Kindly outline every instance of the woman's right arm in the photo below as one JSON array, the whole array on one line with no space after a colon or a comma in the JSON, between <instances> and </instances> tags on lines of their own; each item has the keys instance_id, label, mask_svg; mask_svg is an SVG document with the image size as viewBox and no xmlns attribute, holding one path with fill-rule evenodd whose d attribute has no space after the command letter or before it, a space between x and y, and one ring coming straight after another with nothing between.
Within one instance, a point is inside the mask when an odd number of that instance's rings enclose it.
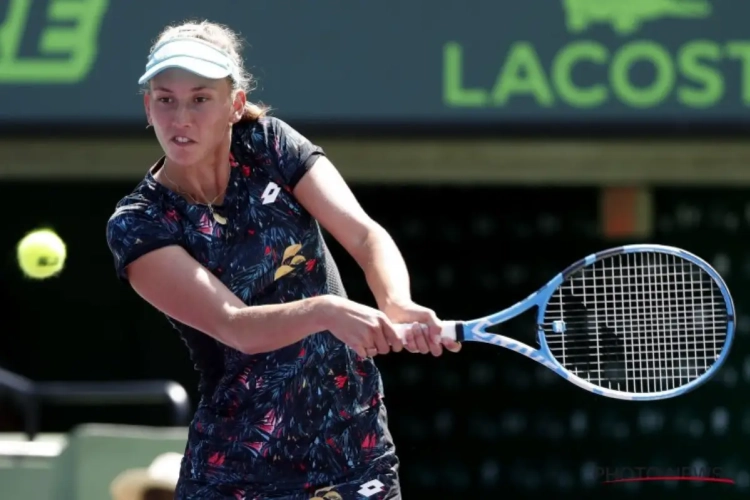
<instances>
[{"instance_id":1,"label":"woman's right arm","mask_svg":"<svg viewBox=\"0 0 750 500\"><path fill-rule=\"evenodd\" d=\"M263 353L291 345L314 333L326 330L331 308L327 297L316 297L283 304L248 307L217 278L179 246L171 245L149 252L132 262L126 269L128 280L137 293L154 307L174 319L208 335L225 344L246 354Z\"/></svg>"},{"instance_id":2,"label":"woman's right arm","mask_svg":"<svg viewBox=\"0 0 750 500\"><path fill-rule=\"evenodd\" d=\"M367 356L366 348L375 346L382 355L392 350L400 351L402 347L387 317L378 310L332 295L309 298L282 304L247 306L217 278L178 245L168 245L144 254L129 264L125 270L129 283L141 297L166 315L246 354L264 353L291 345L314 333L329 330L363 357Z\"/></svg>"}]
</instances>

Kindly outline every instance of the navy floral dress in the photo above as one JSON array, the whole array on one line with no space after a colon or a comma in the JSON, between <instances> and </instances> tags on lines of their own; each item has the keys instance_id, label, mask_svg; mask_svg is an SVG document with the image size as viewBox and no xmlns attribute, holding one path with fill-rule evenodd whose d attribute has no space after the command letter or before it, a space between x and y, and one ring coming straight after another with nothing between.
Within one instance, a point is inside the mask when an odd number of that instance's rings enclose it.
<instances>
[{"instance_id":1,"label":"navy floral dress","mask_svg":"<svg viewBox=\"0 0 750 500\"><path fill-rule=\"evenodd\" d=\"M372 359L361 358L329 332L318 332L299 342L271 353L247 355L227 346L168 317L185 342L200 376L200 401L190 428L177 495L179 499L400 499L395 449L388 430L381 377ZM154 180L153 174L164 164L161 159L129 195L120 200L107 225L107 236L118 276L127 282L126 267L145 253L170 245L179 245L216 276L247 305L277 304L325 294L346 295L318 224L293 196L292 189L324 152L279 118L265 117L258 120L234 125L230 159L232 169L224 203L216 209L218 222L205 205L194 205Z\"/></svg>"}]
</instances>

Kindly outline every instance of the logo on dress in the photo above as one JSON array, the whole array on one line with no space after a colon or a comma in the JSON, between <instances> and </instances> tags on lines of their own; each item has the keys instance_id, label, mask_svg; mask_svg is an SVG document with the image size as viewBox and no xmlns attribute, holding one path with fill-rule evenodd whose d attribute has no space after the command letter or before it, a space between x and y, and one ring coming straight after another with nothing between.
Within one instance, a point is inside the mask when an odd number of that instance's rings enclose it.
<instances>
[{"instance_id":1,"label":"logo on dress","mask_svg":"<svg viewBox=\"0 0 750 500\"><path fill-rule=\"evenodd\" d=\"M381 492L385 490L385 486L380 480L374 479L363 484L357 492L361 495L365 497L369 497L376 494Z\"/></svg>"},{"instance_id":2,"label":"logo on dress","mask_svg":"<svg viewBox=\"0 0 750 500\"><path fill-rule=\"evenodd\" d=\"M264 191L261 196L262 204L264 205L268 204L273 203L276 199L281 190L281 189L275 182L270 182L266 187Z\"/></svg>"},{"instance_id":3,"label":"logo on dress","mask_svg":"<svg viewBox=\"0 0 750 500\"><path fill-rule=\"evenodd\" d=\"M306 258L302 255L297 255L303 246L300 244L293 244L285 249L282 259L282 265L275 271L274 281L288 274L296 269L300 265L306 262Z\"/></svg>"}]
</instances>

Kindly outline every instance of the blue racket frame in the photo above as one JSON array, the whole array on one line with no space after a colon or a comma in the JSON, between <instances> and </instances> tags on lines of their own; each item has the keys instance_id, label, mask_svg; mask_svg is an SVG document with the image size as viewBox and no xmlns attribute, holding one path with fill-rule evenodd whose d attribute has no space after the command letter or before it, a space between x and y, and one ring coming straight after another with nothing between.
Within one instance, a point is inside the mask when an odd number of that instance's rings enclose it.
<instances>
[{"instance_id":1,"label":"blue racket frame","mask_svg":"<svg viewBox=\"0 0 750 500\"><path fill-rule=\"evenodd\" d=\"M480 342L504 347L521 354L545 366L570 382L595 394L612 398L633 401L651 401L676 397L694 390L709 380L720 368L728 356L734 337L736 317L733 301L728 288L719 273L703 259L683 249L663 245L645 244L636 244L617 247L594 253L576 262L557 275L539 290L520 302L500 312L473 320L455 322L456 341ZM547 345L545 335L542 328L547 305L552 295L568 275L605 258L620 254L644 253L656 252L675 256L686 259L706 271L716 282L726 303L727 313L727 331L725 343L718 359L703 375L685 386L655 393L636 394L599 387L575 375L563 367L552 355ZM519 341L498 334L487 332L487 328L504 322L525 312L534 307L539 307L537 317L539 349L533 348Z\"/></svg>"}]
</instances>

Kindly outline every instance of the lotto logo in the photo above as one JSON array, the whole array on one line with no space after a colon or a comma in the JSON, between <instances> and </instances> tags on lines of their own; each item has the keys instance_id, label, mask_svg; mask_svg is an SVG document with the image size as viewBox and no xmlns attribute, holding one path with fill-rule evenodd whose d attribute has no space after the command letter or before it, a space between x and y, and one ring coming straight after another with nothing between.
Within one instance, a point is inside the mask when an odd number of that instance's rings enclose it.
<instances>
[{"instance_id":1,"label":"lotto logo","mask_svg":"<svg viewBox=\"0 0 750 500\"><path fill-rule=\"evenodd\" d=\"M275 182L270 182L265 189L261 197L263 205L273 203L276 199L281 190L281 189Z\"/></svg>"},{"instance_id":2,"label":"lotto logo","mask_svg":"<svg viewBox=\"0 0 750 500\"><path fill-rule=\"evenodd\" d=\"M385 488L383 483L378 480L372 480L360 486L362 487L356 492L365 497L369 497L378 493L382 492Z\"/></svg>"}]
</instances>

